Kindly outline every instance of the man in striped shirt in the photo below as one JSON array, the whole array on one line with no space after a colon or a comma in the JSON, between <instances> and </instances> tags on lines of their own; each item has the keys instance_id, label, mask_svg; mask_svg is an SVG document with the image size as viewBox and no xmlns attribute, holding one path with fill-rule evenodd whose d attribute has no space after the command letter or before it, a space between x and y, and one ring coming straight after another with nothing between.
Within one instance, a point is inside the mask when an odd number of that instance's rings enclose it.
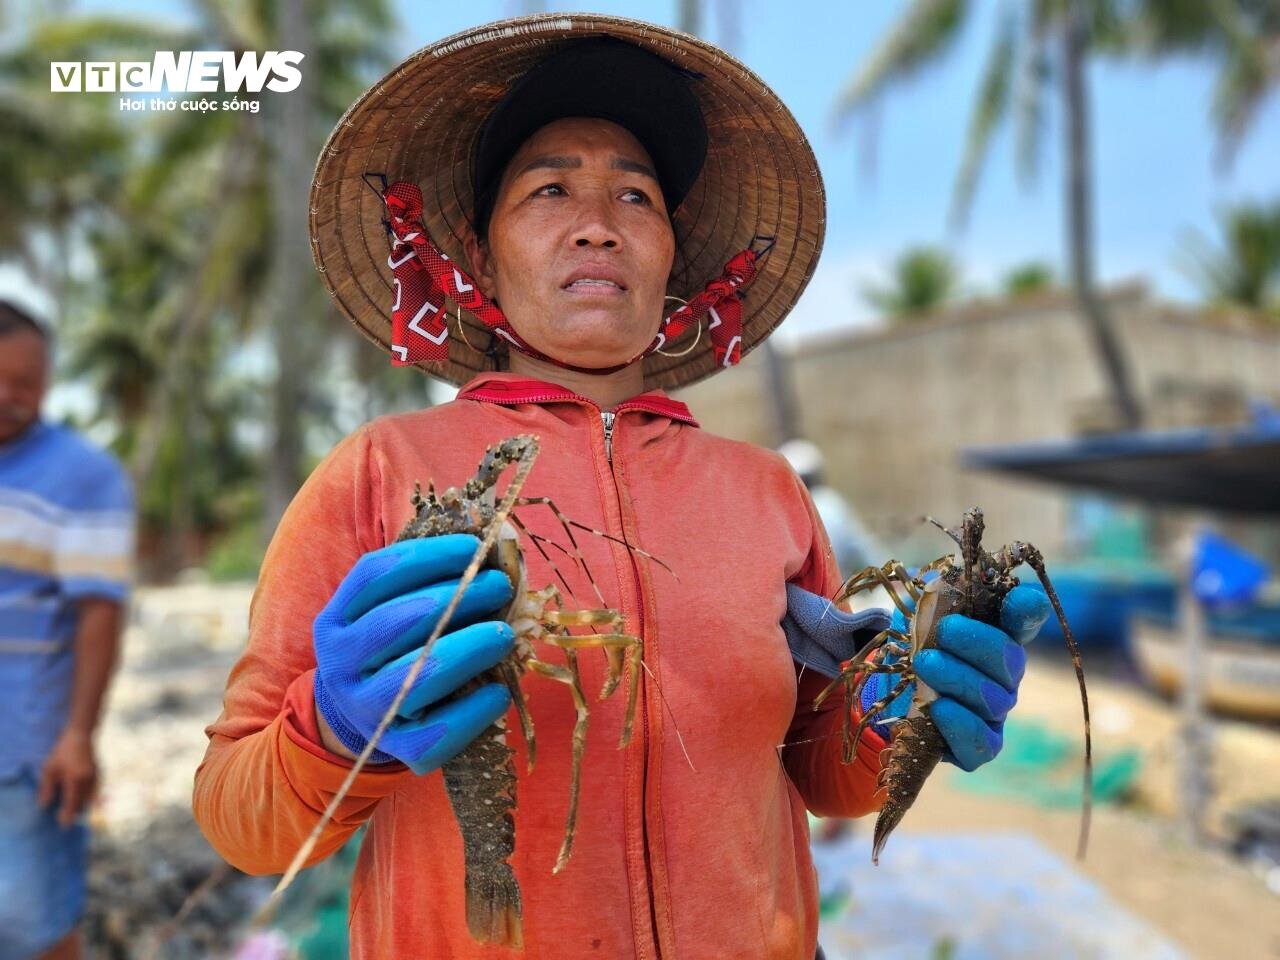
<instances>
[{"instance_id":1,"label":"man in striped shirt","mask_svg":"<svg viewBox=\"0 0 1280 960\"><path fill-rule=\"evenodd\" d=\"M42 421L39 410L47 387L51 344L43 326L12 304L0 300L0 960L79 958L82 954L79 925L84 903L87 832L82 820L96 786L97 770L93 737L104 695L117 661L133 555L132 491L127 475L115 459L65 428Z\"/></svg>"}]
</instances>

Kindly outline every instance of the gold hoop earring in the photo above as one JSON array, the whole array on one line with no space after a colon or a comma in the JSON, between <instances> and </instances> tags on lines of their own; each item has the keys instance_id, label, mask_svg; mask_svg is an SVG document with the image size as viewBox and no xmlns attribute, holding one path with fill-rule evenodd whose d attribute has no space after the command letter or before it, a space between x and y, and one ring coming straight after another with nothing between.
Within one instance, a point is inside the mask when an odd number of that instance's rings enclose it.
<instances>
[{"instance_id":1,"label":"gold hoop earring","mask_svg":"<svg viewBox=\"0 0 1280 960\"><path fill-rule=\"evenodd\" d=\"M700 340L702 328L701 318L697 323L695 337L694 341L686 348L682 351L677 353L673 353L658 349L653 352L672 358L677 358L682 357L688 354L697 347ZM687 301L672 295L667 295L664 299L664 305L666 300L674 300L678 301L683 305L687 305Z\"/></svg>"},{"instance_id":2,"label":"gold hoop earring","mask_svg":"<svg viewBox=\"0 0 1280 960\"><path fill-rule=\"evenodd\" d=\"M474 351L479 352L470 342L465 332L465 327L462 321L460 308L455 311L454 316L457 322L457 326L459 335L462 340L467 347ZM446 314L447 317L447 309Z\"/></svg>"},{"instance_id":3,"label":"gold hoop earring","mask_svg":"<svg viewBox=\"0 0 1280 960\"><path fill-rule=\"evenodd\" d=\"M465 327L461 315L461 308L457 308L454 315L457 323L458 335L467 347L492 361L496 370L501 369L499 357L500 355L497 349L497 337L493 331L488 331L489 343L485 350L480 350L470 343L465 331ZM446 309L445 313L447 325L448 314Z\"/></svg>"}]
</instances>

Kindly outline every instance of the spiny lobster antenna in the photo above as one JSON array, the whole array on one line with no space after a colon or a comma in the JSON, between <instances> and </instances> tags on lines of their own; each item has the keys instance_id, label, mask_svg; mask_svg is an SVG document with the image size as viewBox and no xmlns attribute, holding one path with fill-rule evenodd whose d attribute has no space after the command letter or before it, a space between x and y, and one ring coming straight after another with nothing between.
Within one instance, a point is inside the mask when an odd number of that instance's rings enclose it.
<instances>
[{"instance_id":1,"label":"spiny lobster antenna","mask_svg":"<svg viewBox=\"0 0 1280 960\"><path fill-rule=\"evenodd\" d=\"M960 544L966 579L966 599L964 613L972 615L978 582L978 573L977 566L981 558L981 540L985 530L985 523L981 508L974 507L964 513L958 543Z\"/></svg>"},{"instance_id":2,"label":"spiny lobster antenna","mask_svg":"<svg viewBox=\"0 0 1280 960\"><path fill-rule=\"evenodd\" d=\"M437 641L447 628L467 588L475 578L486 558L497 542L502 525L513 509L534 462L533 455L521 459L502 499L495 511L492 522L485 531L468 565L459 579L454 593L442 612L430 634L419 649L391 702L308 836L299 848L278 883L250 920L250 926L261 928L274 914L282 897L314 850L327 824L331 821L376 747L381 737L392 722L424 666ZM536 453L537 446L535 441L528 446Z\"/></svg>"},{"instance_id":3,"label":"spiny lobster antenna","mask_svg":"<svg viewBox=\"0 0 1280 960\"><path fill-rule=\"evenodd\" d=\"M922 522L927 522L933 525L952 540L963 550L964 545L962 541L960 532L947 527L943 524L931 516L926 515L922 518Z\"/></svg>"},{"instance_id":4,"label":"spiny lobster antenna","mask_svg":"<svg viewBox=\"0 0 1280 960\"><path fill-rule=\"evenodd\" d=\"M1093 778L1091 725L1088 699L1079 647L1069 627L1063 608L1050 580L1040 551L1032 545L1018 542L1013 544L1010 552L1032 567L1045 591L1060 625L1070 653L1080 692L1084 723L1085 745L1082 815L1077 848L1077 857L1082 860L1087 849L1090 828L1092 807Z\"/></svg>"}]
</instances>

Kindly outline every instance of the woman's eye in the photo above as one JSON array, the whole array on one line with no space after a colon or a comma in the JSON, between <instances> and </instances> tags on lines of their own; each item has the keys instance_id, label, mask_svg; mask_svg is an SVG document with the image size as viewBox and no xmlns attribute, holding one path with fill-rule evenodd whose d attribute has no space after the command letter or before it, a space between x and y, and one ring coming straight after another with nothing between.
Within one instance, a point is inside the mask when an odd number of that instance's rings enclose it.
<instances>
[{"instance_id":1,"label":"woman's eye","mask_svg":"<svg viewBox=\"0 0 1280 960\"><path fill-rule=\"evenodd\" d=\"M648 204L650 200L647 194L640 190L632 188L623 192L622 197L631 203L642 204Z\"/></svg>"},{"instance_id":2,"label":"woman's eye","mask_svg":"<svg viewBox=\"0 0 1280 960\"><path fill-rule=\"evenodd\" d=\"M534 196L550 196L561 195L565 192L562 185L557 183L553 183L542 186L534 192Z\"/></svg>"}]
</instances>

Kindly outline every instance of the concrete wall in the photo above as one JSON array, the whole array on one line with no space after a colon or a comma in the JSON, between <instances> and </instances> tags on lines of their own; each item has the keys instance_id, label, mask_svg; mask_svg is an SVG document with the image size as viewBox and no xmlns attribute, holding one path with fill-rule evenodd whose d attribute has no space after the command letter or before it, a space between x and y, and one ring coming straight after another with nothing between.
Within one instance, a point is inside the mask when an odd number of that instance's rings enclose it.
<instances>
[{"instance_id":1,"label":"concrete wall","mask_svg":"<svg viewBox=\"0 0 1280 960\"><path fill-rule=\"evenodd\" d=\"M977 504L987 512L989 544L1028 539L1050 553L1061 552L1070 496L1057 490L959 469L956 456L965 447L1073 436L1110 418L1110 408L1085 329L1068 295L1049 294L1017 301L976 303L892 327L811 339L783 354L798 404L801 429L827 455L829 481L846 495L870 527L909 560L939 555L946 543L918 521L924 513L954 524L966 507ZM1111 290L1107 299L1152 426L1179 426L1243 418L1244 398L1280 392L1280 331L1229 317L1209 317L1151 302L1138 285ZM768 446L775 443L761 352L756 350L738 367L680 392L706 429Z\"/></svg>"}]
</instances>

